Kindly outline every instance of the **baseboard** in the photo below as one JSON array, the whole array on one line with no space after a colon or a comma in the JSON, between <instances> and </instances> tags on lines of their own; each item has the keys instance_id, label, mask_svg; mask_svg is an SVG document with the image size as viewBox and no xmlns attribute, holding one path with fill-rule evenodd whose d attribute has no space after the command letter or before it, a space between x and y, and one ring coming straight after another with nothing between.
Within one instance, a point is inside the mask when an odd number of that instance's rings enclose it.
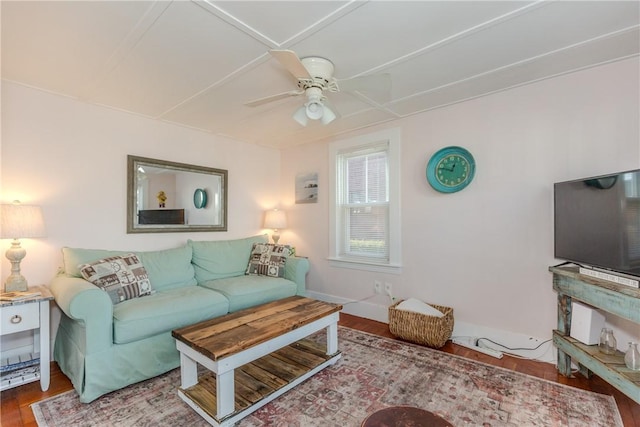
<instances>
[{"instance_id":1,"label":"baseboard","mask_svg":"<svg viewBox=\"0 0 640 427\"><path fill-rule=\"evenodd\" d=\"M307 290L307 296L318 300L335 303L342 304L343 308L342 312L356 316L365 318L385 323L388 323L388 307L380 304L377 304L366 301L356 301L332 295Z\"/></svg>"},{"instance_id":2,"label":"baseboard","mask_svg":"<svg viewBox=\"0 0 640 427\"><path fill-rule=\"evenodd\" d=\"M478 346L481 347L536 360L549 363L556 364L556 357L557 353L551 341L541 344L552 336L549 330L549 338L545 339L506 331L466 322L455 320L454 328L452 336L475 341L479 338L487 338L479 340ZM306 295L312 298L324 301L342 304L344 313L381 322L388 323L388 305L366 301L355 301L333 295L316 292L308 290ZM511 350L492 343L487 340L494 341L512 349L529 349L540 346L537 350Z\"/></svg>"}]
</instances>

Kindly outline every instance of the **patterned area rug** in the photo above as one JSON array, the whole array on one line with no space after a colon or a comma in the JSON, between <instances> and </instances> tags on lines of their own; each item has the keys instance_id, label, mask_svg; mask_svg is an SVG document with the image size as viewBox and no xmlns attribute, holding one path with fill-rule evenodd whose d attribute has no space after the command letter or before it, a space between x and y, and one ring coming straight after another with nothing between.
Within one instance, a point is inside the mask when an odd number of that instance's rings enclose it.
<instances>
[{"instance_id":1,"label":"patterned area rug","mask_svg":"<svg viewBox=\"0 0 640 427\"><path fill-rule=\"evenodd\" d=\"M339 361L238 423L238 427L277 426L359 426L366 417L377 410L397 405L408 405L431 411L457 426L557 426L622 427L622 422L613 397L577 389L415 345L379 337L340 326L339 341L342 357ZM198 426L209 425L177 397L176 389L180 382L179 369L106 395L89 404L80 403L74 390L34 404L32 408L39 426ZM314 337L322 341L323 333Z\"/></svg>"}]
</instances>

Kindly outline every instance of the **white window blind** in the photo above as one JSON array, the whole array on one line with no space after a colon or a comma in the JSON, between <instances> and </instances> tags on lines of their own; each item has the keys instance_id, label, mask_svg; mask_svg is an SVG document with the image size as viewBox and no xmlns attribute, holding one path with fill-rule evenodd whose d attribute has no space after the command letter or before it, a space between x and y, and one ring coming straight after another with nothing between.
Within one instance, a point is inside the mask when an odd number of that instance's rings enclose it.
<instances>
[{"instance_id":1,"label":"white window blind","mask_svg":"<svg viewBox=\"0 0 640 427\"><path fill-rule=\"evenodd\" d=\"M338 225L339 257L357 259L372 259L378 262L389 263L389 146L388 141L362 147L357 147L339 151L337 158L337 200L336 207L338 216L337 221Z\"/></svg>"},{"instance_id":2,"label":"white window blind","mask_svg":"<svg viewBox=\"0 0 640 427\"><path fill-rule=\"evenodd\" d=\"M401 274L400 166L400 128L395 128L332 142L329 146L330 162L329 166L330 196L330 247L329 260L331 266L338 267L397 274Z\"/></svg>"}]
</instances>

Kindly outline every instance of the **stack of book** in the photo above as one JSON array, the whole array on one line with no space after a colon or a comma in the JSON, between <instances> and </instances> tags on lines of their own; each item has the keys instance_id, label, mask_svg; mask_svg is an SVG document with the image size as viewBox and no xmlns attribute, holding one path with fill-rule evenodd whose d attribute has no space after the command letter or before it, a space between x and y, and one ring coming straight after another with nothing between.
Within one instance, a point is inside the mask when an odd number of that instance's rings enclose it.
<instances>
[{"instance_id":1,"label":"stack of book","mask_svg":"<svg viewBox=\"0 0 640 427\"><path fill-rule=\"evenodd\" d=\"M33 379L38 379L40 376L40 355L36 353L31 353L22 355L5 358L0 359L0 388L4 389L12 384L19 383L23 383L28 380Z\"/></svg>"},{"instance_id":2,"label":"stack of book","mask_svg":"<svg viewBox=\"0 0 640 427\"><path fill-rule=\"evenodd\" d=\"M28 353L22 355L2 358L0 361L0 373L3 374L6 372L34 365L38 365L40 360L39 353Z\"/></svg>"}]
</instances>

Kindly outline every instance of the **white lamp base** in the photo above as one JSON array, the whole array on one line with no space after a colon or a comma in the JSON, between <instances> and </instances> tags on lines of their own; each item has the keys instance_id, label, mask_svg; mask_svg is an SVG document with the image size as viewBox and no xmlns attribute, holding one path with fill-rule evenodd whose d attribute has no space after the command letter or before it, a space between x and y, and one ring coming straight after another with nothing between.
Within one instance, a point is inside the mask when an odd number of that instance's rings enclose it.
<instances>
[{"instance_id":1,"label":"white lamp base","mask_svg":"<svg viewBox=\"0 0 640 427\"><path fill-rule=\"evenodd\" d=\"M20 262L26 255L26 250L21 247L18 239L13 239L11 248L8 249L5 254L11 265L11 273L5 282L5 292L18 291L28 291L28 285L26 280L20 273Z\"/></svg>"},{"instance_id":2,"label":"white lamp base","mask_svg":"<svg viewBox=\"0 0 640 427\"><path fill-rule=\"evenodd\" d=\"M274 234L273 232L272 237L274 244L278 244L279 238L280 240L280 234L276 231L278 230L274 230Z\"/></svg>"}]
</instances>

